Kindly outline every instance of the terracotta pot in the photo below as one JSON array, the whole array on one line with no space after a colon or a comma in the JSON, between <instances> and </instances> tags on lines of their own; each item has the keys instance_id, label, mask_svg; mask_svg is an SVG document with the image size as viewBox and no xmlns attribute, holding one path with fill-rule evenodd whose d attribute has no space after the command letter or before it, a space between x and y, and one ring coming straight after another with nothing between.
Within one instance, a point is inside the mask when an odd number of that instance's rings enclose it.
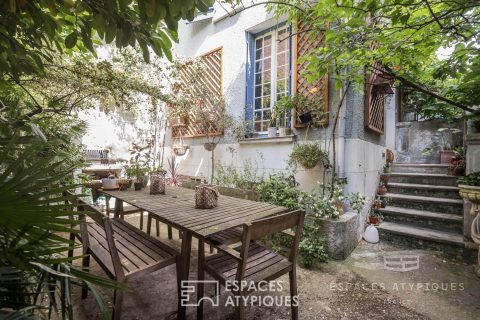
<instances>
[{"instance_id":1,"label":"terracotta pot","mask_svg":"<svg viewBox=\"0 0 480 320\"><path fill-rule=\"evenodd\" d=\"M382 174L380 177L380 181L384 183L385 185L389 185L388 184L390 178L390 175L388 174Z\"/></svg>"},{"instance_id":2,"label":"terracotta pot","mask_svg":"<svg viewBox=\"0 0 480 320\"><path fill-rule=\"evenodd\" d=\"M337 201L335 204L335 205L338 210L340 215L344 214L345 209L344 208L344 203L341 201Z\"/></svg>"},{"instance_id":3,"label":"terracotta pot","mask_svg":"<svg viewBox=\"0 0 480 320\"><path fill-rule=\"evenodd\" d=\"M385 195L387 192L387 188L384 186L380 187L379 187L377 191L378 195Z\"/></svg>"},{"instance_id":4,"label":"terracotta pot","mask_svg":"<svg viewBox=\"0 0 480 320\"><path fill-rule=\"evenodd\" d=\"M378 226L380 222L378 217L374 216L369 216L369 224L372 225Z\"/></svg>"},{"instance_id":5,"label":"terracotta pot","mask_svg":"<svg viewBox=\"0 0 480 320\"><path fill-rule=\"evenodd\" d=\"M454 151L452 150L441 150L440 153L440 163L443 164L450 164L452 159L455 155Z\"/></svg>"}]
</instances>

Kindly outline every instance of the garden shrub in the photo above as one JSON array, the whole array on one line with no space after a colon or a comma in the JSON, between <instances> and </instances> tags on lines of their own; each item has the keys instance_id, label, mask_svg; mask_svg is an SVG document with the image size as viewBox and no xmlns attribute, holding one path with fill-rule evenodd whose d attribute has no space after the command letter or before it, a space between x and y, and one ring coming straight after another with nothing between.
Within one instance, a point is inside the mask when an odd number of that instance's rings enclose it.
<instances>
[{"instance_id":1,"label":"garden shrub","mask_svg":"<svg viewBox=\"0 0 480 320\"><path fill-rule=\"evenodd\" d=\"M261 182L257 187L257 191L259 192L261 201L271 203L277 205L286 207L290 209L302 209L301 200L303 196L304 192L296 188L294 183L283 174L279 173L270 175L268 179Z\"/></svg>"}]
</instances>

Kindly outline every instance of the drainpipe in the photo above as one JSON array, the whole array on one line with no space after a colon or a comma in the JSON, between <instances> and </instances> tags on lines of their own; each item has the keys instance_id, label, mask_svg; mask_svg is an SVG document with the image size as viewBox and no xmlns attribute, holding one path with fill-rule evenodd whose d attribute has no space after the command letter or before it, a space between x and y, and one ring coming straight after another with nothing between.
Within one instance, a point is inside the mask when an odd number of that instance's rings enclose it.
<instances>
[{"instance_id":1,"label":"drainpipe","mask_svg":"<svg viewBox=\"0 0 480 320\"><path fill-rule=\"evenodd\" d=\"M346 149L345 151L346 145L345 141L346 131L346 127L345 123L346 119L346 106L348 98L348 92L345 98L341 107L342 109L339 115L341 122L338 123L342 126L336 128L338 133L337 137L338 145L337 151L338 149L337 156L338 170L337 170L339 178L346 178L345 173L345 157ZM339 97L343 96L344 90L343 85L339 93Z\"/></svg>"}]
</instances>

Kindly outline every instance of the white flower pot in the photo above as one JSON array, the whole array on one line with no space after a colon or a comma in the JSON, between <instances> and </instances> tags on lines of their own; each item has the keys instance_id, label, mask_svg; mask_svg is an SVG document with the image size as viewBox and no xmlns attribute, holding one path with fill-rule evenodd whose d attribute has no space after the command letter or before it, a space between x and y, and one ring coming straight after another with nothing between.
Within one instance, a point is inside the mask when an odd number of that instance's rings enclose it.
<instances>
[{"instance_id":1,"label":"white flower pot","mask_svg":"<svg viewBox=\"0 0 480 320\"><path fill-rule=\"evenodd\" d=\"M279 127L279 135L280 137L284 137L287 136L287 128L285 127Z\"/></svg>"},{"instance_id":2,"label":"white flower pot","mask_svg":"<svg viewBox=\"0 0 480 320\"><path fill-rule=\"evenodd\" d=\"M269 127L268 130L268 137L276 137L277 135L277 128L275 127Z\"/></svg>"}]
</instances>

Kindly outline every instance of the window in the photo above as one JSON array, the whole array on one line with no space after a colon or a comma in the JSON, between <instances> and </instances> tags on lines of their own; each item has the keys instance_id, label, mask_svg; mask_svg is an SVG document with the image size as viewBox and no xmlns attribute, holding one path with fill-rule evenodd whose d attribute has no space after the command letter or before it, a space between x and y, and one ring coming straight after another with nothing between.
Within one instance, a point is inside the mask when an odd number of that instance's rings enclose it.
<instances>
[{"instance_id":1,"label":"window","mask_svg":"<svg viewBox=\"0 0 480 320\"><path fill-rule=\"evenodd\" d=\"M254 130L257 132L266 132L268 129L273 107L276 101L282 97L290 94L290 82L291 50L290 27L282 27L255 37L253 46L254 54L253 61L254 65L253 70L253 80L251 85L253 86L253 118Z\"/></svg>"}]
</instances>

